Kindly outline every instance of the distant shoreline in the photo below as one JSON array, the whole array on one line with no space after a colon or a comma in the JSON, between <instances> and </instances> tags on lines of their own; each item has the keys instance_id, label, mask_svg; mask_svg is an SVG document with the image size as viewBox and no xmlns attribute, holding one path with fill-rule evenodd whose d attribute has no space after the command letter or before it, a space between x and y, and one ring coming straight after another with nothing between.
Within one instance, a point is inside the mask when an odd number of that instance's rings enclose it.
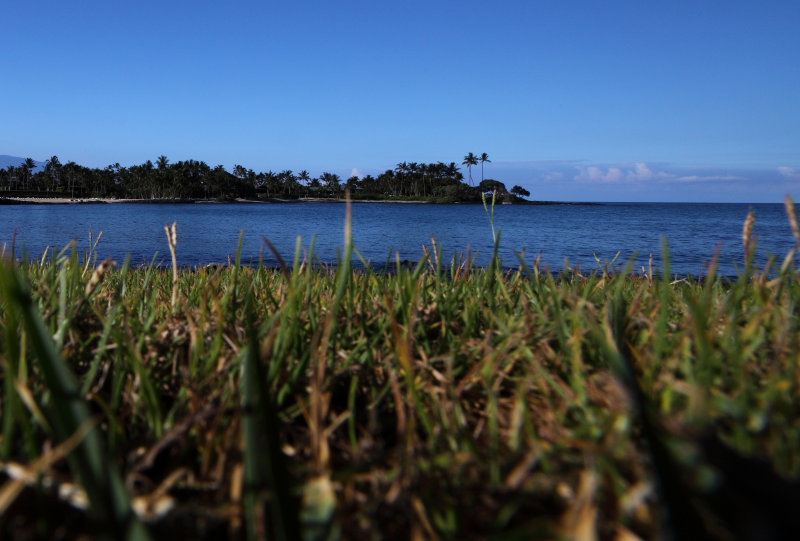
<instances>
[{"instance_id":1,"label":"distant shoreline","mask_svg":"<svg viewBox=\"0 0 800 541\"><path fill-rule=\"evenodd\" d=\"M222 201L199 199L127 199L105 198L70 198L6 197L0 197L0 205L70 204L108 204L125 203L148 204L224 204L228 203L255 204L280 203L284 204L307 203L344 203L346 199L317 198L281 199L273 198L262 200L255 200L239 198L231 201ZM411 204L481 204L470 202L435 203L430 201L414 200L370 199L352 199L351 203L388 203ZM585 202L528 201L513 203L515 205L598 205L603 203Z\"/></svg>"}]
</instances>

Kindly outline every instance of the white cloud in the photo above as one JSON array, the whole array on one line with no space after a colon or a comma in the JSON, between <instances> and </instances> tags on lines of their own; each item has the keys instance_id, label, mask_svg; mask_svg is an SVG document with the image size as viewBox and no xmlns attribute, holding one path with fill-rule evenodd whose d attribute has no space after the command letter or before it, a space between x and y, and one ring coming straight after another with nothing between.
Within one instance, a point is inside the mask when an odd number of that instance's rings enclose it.
<instances>
[{"instance_id":1,"label":"white cloud","mask_svg":"<svg viewBox=\"0 0 800 541\"><path fill-rule=\"evenodd\" d=\"M639 162L627 167L627 170L623 170L623 166L611 166L606 169L596 166L576 166L579 172L575 177L576 181L603 182L619 182L625 180L632 182L674 178L673 174L661 171L653 171L643 162Z\"/></svg>"},{"instance_id":2,"label":"white cloud","mask_svg":"<svg viewBox=\"0 0 800 541\"><path fill-rule=\"evenodd\" d=\"M730 175L709 175L705 176L693 175L688 176L684 176L677 178L678 181L689 182L697 182L720 181L741 181L748 180L746 177Z\"/></svg>"},{"instance_id":3,"label":"white cloud","mask_svg":"<svg viewBox=\"0 0 800 541\"><path fill-rule=\"evenodd\" d=\"M621 180L623 176L622 170L616 167L610 167L608 172L605 176L604 180L614 182Z\"/></svg>"},{"instance_id":4,"label":"white cloud","mask_svg":"<svg viewBox=\"0 0 800 541\"><path fill-rule=\"evenodd\" d=\"M496 176L508 185L519 184L536 193L536 198L544 200L645 201L678 201L757 202L780 202L788 192L800 201L800 164L784 163L782 167L756 168L739 167L678 165L665 162L593 162L576 160L557 162L531 162L527 169L517 163L517 170L504 170ZM492 164L493 171L497 171L497 164Z\"/></svg>"},{"instance_id":5,"label":"white cloud","mask_svg":"<svg viewBox=\"0 0 800 541\"><path fill-rule=\"evenodd\" d=\"M602 175L601 171L598 167L592 166L587 167L577 167L580 172L575 178L577 180L592 181L596 181L601 180Z\"/></svg>"},{"instance_id":6,"label":"white cloud","mask_svg":"<svg viewBox=\"0 0 800 541\"><path fill-rule=\"evenodd\" d=\"M594 166L589 166L587 167L577 167L579 174L575 176L575 180L594 182L612 182L619 181L622 177L621 171L617 168L612 167L605 172L600 167Z\"/></svg>"},{"instance_id":7,"label":"white cloud","mask_svg":"<svg viewBox=\"0 0 800 541\"><path fill-rule=\"evenodd\" d=\"M364 175L362 174L358 168L352 168L350 175L350 177L356 176L359 180L363 179Z\"/></svg>"},{"instance_id":8,"label":"white cloud","mask_svg":"<svg viewBox=\"0 0 800 541\"><path fill-rule=\"evenodd\" d=\"M636 181L649 180L653 178L654 174L645 163L641 162L635 164L635 170L629 171L627 176L628 180Z\"/></svg>"}]
</instances>

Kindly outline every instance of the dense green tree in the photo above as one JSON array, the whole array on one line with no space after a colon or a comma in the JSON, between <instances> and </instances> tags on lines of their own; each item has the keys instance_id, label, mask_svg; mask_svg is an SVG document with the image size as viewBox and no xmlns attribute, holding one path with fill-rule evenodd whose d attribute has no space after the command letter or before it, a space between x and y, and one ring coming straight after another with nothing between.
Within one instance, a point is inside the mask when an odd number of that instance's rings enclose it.
<instances>
[{"instance_id":1,"label":"dense green tree","mask_svg":"<svg viewBox=\"0 0 800 541\"><path fill-rule=\"evenodd\" d=\"M482 193L490 193L495 191L499 194L504 194L508 192L505 186L502 182L492 179L485 179L479 184L479 188Z\"/></svg>"},{"instance_id":2,"label":"dense green tree","mask_svg":"<svg viewBox=\"0 0 800 541\"><path fill-rule=\"evenodd\" d=\"M511 188L510 192L516 196L522 198L526 198L530 196L531 195L529 191L528 190L523 188L518 185L516 185Z\"/></svg>"}]
</instances>

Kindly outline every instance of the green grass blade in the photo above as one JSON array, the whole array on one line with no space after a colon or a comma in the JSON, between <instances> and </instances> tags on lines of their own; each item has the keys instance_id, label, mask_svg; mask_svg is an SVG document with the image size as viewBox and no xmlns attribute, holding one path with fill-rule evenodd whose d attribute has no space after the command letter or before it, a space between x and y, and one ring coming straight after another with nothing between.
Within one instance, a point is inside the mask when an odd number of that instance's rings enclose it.
<instances>
[{"instance_id":1,"label":"green grass blade","mask_svg":"<svg viewBox=\"0 0 800 541\"><path fill-rule=\"evenodd\" d=\"M300 540L299 509L293 494L279 440L280 425L274 403L268 390L266 374L259 355L260 349L252 311L252 300L249 296L245 301L246 323L248 345L244 352L242 376L243 397L244 473L246 489L244 497L248 539L258 539L257 533L263 529L258 522L262 514L258 509L262 504L262 490L269 488L269 526L274 538L280 541Z\"/></svg>"},{"instance_id":2,"label":"green grass blade","mask_svg":"<svg viewBox=\"0 0 800 541\"><path fill-rule=\"evenodd\" d=\"M77 382L59 354L23 281L16 269L0 264L0 287L9 309L14 310L19 314L29 338L44 379L52 395L52 426L59 441L64 441L84 425L92 422L87 404L80 394ZM90 512L100 527L101 537L140 540L150 539L147 531L133 512L121 478L113 462L104 451L100 434L96 428L92 428L81 443L68 455L69 463L80 479L90 501Z\"/></svg>"}]
</instances>

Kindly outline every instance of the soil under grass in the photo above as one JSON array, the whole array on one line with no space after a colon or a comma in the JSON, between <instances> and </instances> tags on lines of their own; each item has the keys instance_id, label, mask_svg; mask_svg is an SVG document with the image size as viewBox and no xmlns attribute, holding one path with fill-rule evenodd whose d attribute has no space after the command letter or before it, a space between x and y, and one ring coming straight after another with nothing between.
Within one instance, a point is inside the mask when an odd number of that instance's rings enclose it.
<instances>
[{"instance_id":1,"label":"soil under grass","mask_svg":"<svg viewBox=\"0 0 800 541\"><path fill-rule=\"evenodd\" d=\"M298 260L281 269L229 266L170 273L153 267L105 266L67 250L36 263L0 264L0 358L2 362L2 439L0 443L0 536L4 539L122 537L366 539L574 538L663 537L666 532L717 537L795 528L798 519L790 508L800 468L800 279L794 254L766 269L747 268L739 279L676 280L603 271L554 275L524 266L510 271L496 261L488 268L474 268L464 261L439 262L434 248L415 266L389 274L319 267Z\"/></svg>"}]
</instances>

